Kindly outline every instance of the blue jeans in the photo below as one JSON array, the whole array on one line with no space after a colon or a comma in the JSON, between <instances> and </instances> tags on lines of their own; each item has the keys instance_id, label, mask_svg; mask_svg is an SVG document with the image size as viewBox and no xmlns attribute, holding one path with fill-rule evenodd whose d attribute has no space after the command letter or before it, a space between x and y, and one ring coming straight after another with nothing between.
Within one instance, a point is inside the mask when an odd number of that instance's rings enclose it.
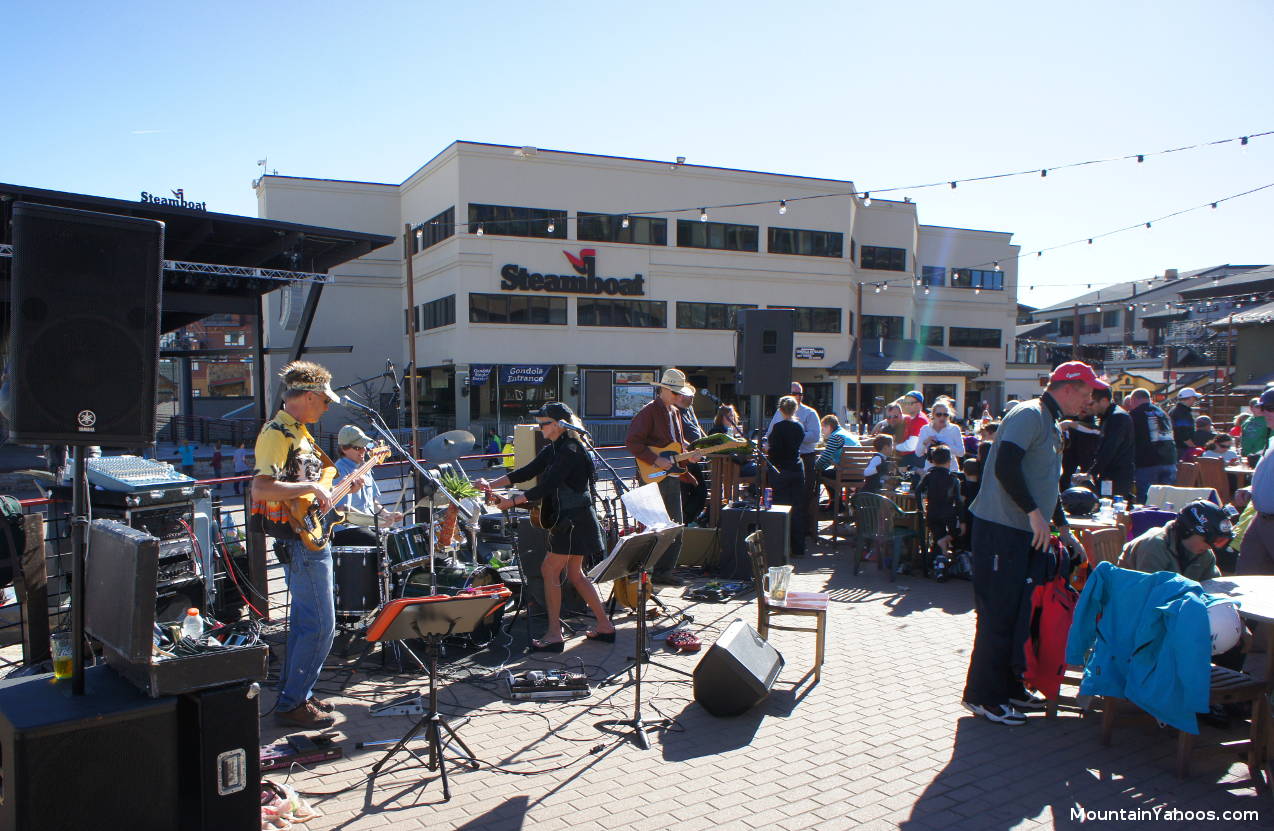
<instances>
[{"instance_id":1,"label":"blue jeans","mask_svg":"<svg viewBox=\"0 0 1274 831\"><path fill-rule=\"evenodd\" d=\"M298 540L287 542L292 561L284 567L290 595L289 626L280 695L275 709L280 712L291 710L307 701L312 696L313 688L334 641L335 625L333 563L330 548L312 552Z\"/></svg>"},{"instance_id":2,"label":"blue jeans","mask_svg":"<svg viewBox=\"0 0 1274 831\"><path fill-rule=\"evenodd\" d=\"M1157 484L1171 485L1175 483L1177 470L1175 464L1162 465L1136 468L1134 474L1138 502L1145 504L1150 485Z\"/></svg>"}]
</instances>

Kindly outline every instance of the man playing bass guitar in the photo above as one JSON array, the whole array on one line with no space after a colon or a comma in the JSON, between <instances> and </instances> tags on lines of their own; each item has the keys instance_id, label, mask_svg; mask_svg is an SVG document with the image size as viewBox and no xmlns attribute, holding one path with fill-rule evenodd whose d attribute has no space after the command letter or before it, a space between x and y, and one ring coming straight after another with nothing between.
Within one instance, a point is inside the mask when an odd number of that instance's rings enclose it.
<instances>
[{"instance_id":1,"label":"man playing bass guitar","mask_svg":"<svg viewBox=\"0 0 1274 831\"><path fill-rule=\"evenodd\" d=\"M280 693L274 709L276 722L290 727L311 728L328 726L334 722L331 706L313 697L313 688L333 642L335 627L333 565L330 547L312 550L304 544L292 524L291 502L313 500L324 513L331 509L330 489L337 469L319 448L305 425L317 422L332 403L340 401L331 388L331 372L318 364L298 360L285 366L280 373L285 387L282 408L262 429L255 444L255 469L251 484L251 528L276 538L278 558L283 562L291 599L287 644Z\"/></svg>"}]
</instances>

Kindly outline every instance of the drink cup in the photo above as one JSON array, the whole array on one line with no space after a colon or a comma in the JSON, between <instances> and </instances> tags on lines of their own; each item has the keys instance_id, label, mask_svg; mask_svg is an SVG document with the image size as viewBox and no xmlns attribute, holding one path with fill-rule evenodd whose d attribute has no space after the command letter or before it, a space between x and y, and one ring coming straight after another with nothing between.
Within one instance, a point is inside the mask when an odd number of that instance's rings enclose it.
<instances>
[{"instance_id":1,"label":"drink cup","mask_svg":"<svg viewBox=\"0 0 1274 831\"><path fill-rule=\"evenodd\" d=\"M54 675L57 680L68 679L73 675L72 642L70 633L60 632L51 635L51 647Z\"/></svg>"}]
</instances>

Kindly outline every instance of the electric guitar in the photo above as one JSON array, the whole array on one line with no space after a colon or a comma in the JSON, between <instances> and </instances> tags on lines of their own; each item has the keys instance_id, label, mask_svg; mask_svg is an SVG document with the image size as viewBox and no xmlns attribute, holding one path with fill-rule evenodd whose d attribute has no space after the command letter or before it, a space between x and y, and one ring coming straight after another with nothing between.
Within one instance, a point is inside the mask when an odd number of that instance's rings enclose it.
<instances>
[{"instance_id":1,"label":"electric guitar","mask_svg":"<svg viewBox=\"0 0 1274 831\"><path fill-rule=\"evenodd\" d=\"M748 446L749 442L745 440L731 440L722 443L684 452L680 443L674 442L662 447L652 447L647 448L658 457L669 459L673 466L667 471L637 458L639 478L643 483L660 481L669 474L676 474L682 482L693 483L698 480L682 462L695 456L705 455Z\"/></svg>"},{"instance_id":2,"label":"electric guitar","mask_svg":"<svg viewBox=\"0 0 1274 831\"><path fill-rule=\"evenodd\" d=\"M560 510L557 503L557 497L555 492L551 491L538 503L530 506L530 518L534 527L544 530L551 530L556 525L560 518ZM483 488L487 504L497 504L502 495L497 493L489 485ZM505 496L512 498L506 492Z\"/></svg>"},{"instance_id":3,"label":"electric guitar","mask_svg":"<svg viewBox=\"0 0 1274 831\"><path fill-rule=\"evenodd\" d=\"M332 527L343 520L343 512L335 508L330 512L335 518L330 520L318 506L314 494L307 494L286 502L289 513L288 523L308 550L321 551L328 543ZM333 506L353 490L353 482L365 475L375 466L389 457L391 452L387 445L378 445L370 450L369 458L330 490L330 500ZM328 488L335 477L336 470L334 466L326 470L319 483Z\"/></svg>"}]
</instances>

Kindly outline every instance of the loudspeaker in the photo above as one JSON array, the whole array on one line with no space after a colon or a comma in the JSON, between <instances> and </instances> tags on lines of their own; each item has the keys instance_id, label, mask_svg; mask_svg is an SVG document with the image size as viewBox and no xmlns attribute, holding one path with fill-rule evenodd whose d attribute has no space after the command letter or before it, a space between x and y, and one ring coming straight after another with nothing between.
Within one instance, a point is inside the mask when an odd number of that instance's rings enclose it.
<instances>
[{"instance_id":1,"label":"loudspeaker","mask_svg":"<svg viewBox=\"0 0 1274 831\"><path fill-rule=\"evenodd\" d=\"M156 221L19 202L13 207L13 256L10 313L9 381L11 385L8 412L12 440L22 443L138 446L154 441L164 226Z\"/></svg>"},{"instance_id":2,"label":"loudspeaker","mask_svg":"<svg viewBox=\"0 0 1274 831\"><path fill-rule=\"evenodd\" d=\"M746 309L738 312L738 324L736 344L736 394L744 396L755 395L789 395L792 376L793 348L795 313L787 309Z\"/></svg>"},{"instance_id":3,"label":"loudspeaker","mask_svg":"<svg viewBox=\"0 0 1274 831\"><path fill-rule=\"evenodd\" d=\"M529 592L530 598L540 610L546 610L545 583L541 573L542 565L547 552L548 531L535 526L528 517L521 517L518 522L517 533L518 551L522 569L525 590ZM572 585L567 581L565 570L562 572L562 610L564 614L569 610L577 610L584 606L584 602Z\"/></svg>"},{"instance_id":4,"label":"loudspeaker","mask_svg":"<svg viewBox=\"0 0 1274 831\"><path fill-rule=\"evenodd\" d=\"M710 713L719 717L738 716L757 705L768 694L784 665L781 654L744 621L736 619L700 660L693 673L694 699Z\"/></svg>"},{"instance_id":5,"label":"loudspeaker","mask_svg":"<svg viewBox=\"0 0 1274 831\"><path fill-rule=\"evenodd\" d=\"M180 749L180 796L182 820L181 831L251 831L260 828L260 739L258 701L255 685L239 684L179 696L178 723Z\"/></svg>"},{"instance_id":6,"label":"loudspeaker","mask_svg":"<svg viewBox=\"0 0 1274 831\"><path fill-rule=\"evenodd\" d=\"M718 532L720 551L719 576L726 579L751 580L753 576L745 542L748 535L759 528L765 533L763 543L768 566L779 566L789 564L790 520L791 505L774 505L768 510L759 512L748 508L727 508L722 511Z\"/></svg>"},{"instance_id":7,"label":"loudspeaker","mask_svg":"<svg viewBox=\"0 0 1274 831\"><path fill-rule=\"evenodd\" d=\"M177 701L174 697L149 698L104 665L85 669L86 696L71 696L69 681L54 682L50 673L0 681L0 828L51 831L118 828L133 831L171 831L179 827Z\"/></svg>"}]
</instances>

